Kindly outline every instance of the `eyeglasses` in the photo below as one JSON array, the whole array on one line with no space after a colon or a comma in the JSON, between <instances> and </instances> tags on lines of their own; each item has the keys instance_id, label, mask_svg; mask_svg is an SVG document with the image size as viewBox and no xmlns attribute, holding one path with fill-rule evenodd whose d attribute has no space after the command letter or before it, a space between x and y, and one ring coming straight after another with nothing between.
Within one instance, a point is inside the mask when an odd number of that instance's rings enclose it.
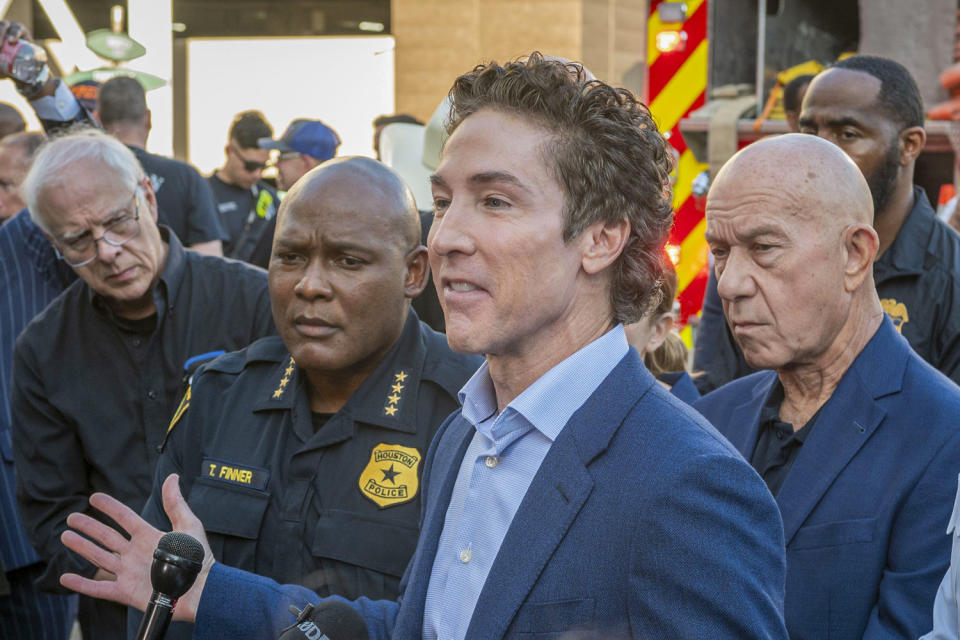
<instances>
[{"instance_id":1,"label":"eyeglasses","mask_svg":"<svg viewBox=\"0 0 960 640\"><path fill-rule=\"evenodd\" d=\"M303 154L296 151L285 151L277 154L267 162L267 167L273 168L277 168L281 162L301 157Z\"/></svg>"},{"instance_id":2,"label":"eyeglasses","mask_svg":"<svg viewBox=\"0 0 960 640\"><path fill-rule=\"evenodd\" d=\"M231 143L228 148L240 159L246 172L251 173L257 171L262 171L267 166L267 162L261 162L248 160L240 153L239 149L235 144Z\"/></svg>"},{"instance_id":3,"label":"eyeglasses","mask_svg":"<svg viewBox=\"0 0 960 640\"><path fill-rule=\"evenodd\" d=\"M138 189L133 195L134 207L134 213L125 212L103 225L103 233L100 237L96 237L89 231L85 231L78 236L67 240L59 239L54 246L57 257L72 267L76 268L84 266L94 260L98 254L97 241L102 240L115 247L121 247L140 234Z\"/></svg>"}]
</instances>

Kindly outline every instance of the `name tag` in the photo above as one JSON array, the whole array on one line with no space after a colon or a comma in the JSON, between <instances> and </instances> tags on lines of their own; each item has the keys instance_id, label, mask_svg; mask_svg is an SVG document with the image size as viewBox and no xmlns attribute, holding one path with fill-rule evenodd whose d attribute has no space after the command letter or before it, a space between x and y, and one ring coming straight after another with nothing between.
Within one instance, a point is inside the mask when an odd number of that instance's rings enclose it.
<instances>
[{"instance_id":1,"label":"name tag","mask_svg":"<svg viewBox=\"0 0 960 640\"><path fill-rule=\"evenodd\" d=\"M201 476L209 479L251 488L262 491L267 487L270 473L267 469L209 458L205 458L202 463L201 470Z\"/></svg>"},{"instance_id":2,"label":"name tag","mask_svg":"<svg viewBox=\"0 0 960 640\"><path fill-rule=\"evenodd\" d=\"M237 203L233 201L227 201L218 204L218 208L219 212L224 213L231 211L237 210Z\"/></svg>"}]
</instances>

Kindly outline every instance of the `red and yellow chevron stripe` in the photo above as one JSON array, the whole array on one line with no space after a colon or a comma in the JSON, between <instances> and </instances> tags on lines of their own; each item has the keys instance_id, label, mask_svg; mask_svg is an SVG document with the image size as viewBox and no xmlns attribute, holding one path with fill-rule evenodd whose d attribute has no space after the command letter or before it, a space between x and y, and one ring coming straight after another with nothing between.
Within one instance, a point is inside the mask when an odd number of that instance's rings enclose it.
<instances>
[{"instance_id":1,"label":"red and yellow chevron stripe","mask_svg":"<svg viewBox=\"0 0 960 640\"><path fill-rule=\"evenodd\" d=\"M688 148L679 129L679 120L705 103L707 83L707 18L708 0L687 0L687 19L682 23L662 23L656 7L664 0L651 0L648 24L648 99L652 113L664 133L679 155L677 177L674 186L675 223L669 239L670 249L678 273L678 298L680 302L680 321L684 326L689 318L701 309L707 277L708 251L704 236L705 223L703 213L695 204L691 191L693 179L708 166L698 162ZM684 46L676 51L661 52L656 48L657 34L667 30L683 31L686 35ZM685 325L681 334L689 344L691 331Z\"/></svg>"}]
</instances>

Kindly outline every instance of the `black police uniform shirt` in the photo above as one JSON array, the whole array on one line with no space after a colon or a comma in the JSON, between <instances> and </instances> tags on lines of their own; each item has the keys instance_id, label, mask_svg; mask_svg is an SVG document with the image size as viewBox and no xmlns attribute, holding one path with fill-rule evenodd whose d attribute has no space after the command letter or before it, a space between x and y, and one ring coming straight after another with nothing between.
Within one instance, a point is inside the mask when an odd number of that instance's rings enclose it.
<instances>
[{"instance_id":1,"label":"black police uniform shirt","mask_svg":"<svg viewBox=\"0 0 960 640\"><path fill-rule=\"evenodd\" d=\"M923 189L914 186L914 206L891 245L874 264L874 279L883 310L891 317L895 326L919 356L960 385L960 236L937 218ZM711 272L704 304L704 316L699 328L694 361L695 369L707 372L697 380L709 380L709 386L700 390L705 393L730 381L756 371L746 363L727 326L716 290L716 276Z\"/></svg>"},{"instance_id":2,"label":"black police uniform shirt","mask_svg":"<svg viewBox=\"0 0 960 640\"><path fill-rule=\"evenodd\" d=\"M204 524L214 555L219 561L288 583L304 584L322 596L339 595L348 598L394 599L398 596L400 578L417 544L420 509L420 483L424 458L433 435L448 415L458 408L457 393L483 361L480 357L453 353L443 334L435 333L410 310L401 338L342 408L330 417L311 415L305 377L278 337L266 338L241 351L220 358L198 370L182 411L175 415L167 445L158 465L153 491L142 515L161 530L170 526L162 508L161 485L169 473L177 473L189 505Z\"/></svg>"},{"instance_id":3,"label":"black police uniform shirt","mask_svg":"<svg viewBox=\"0 0 960 640\"><path fill-rule=\"evenodd\" d=\"M174 159L152 154L142 149L127 145L134 154L150 179L157 199L159 222L170 227L182 243L188 245L226 239L226 234L221 224L214 196L206 180L190 165Z\"/></svg>"},{"instance_id":4,"label":"black police uniform shirt","mask_svg":"<svg viewBox=\"0 0 960 640\"><path fill-rule=\"evenodd\" d=\"M897 329L921 357L960 385L960 236L937 218L923 189L914 186L915 204L892 244L874 265L874 276L882 307L891 318Z\"/></svg>"},{"instance_id":5,"label":"black police uniform shirt","mask_svg":"<svg viewBox=\"0 0 960 640\"><path fill-rule=\"evenodd\" d=\"M18 475L17 496L25 530L47 566L39 586L64 592L57 579L66 571L92 576L97 568L64 547L59 539L69 512L100 513L88 507L88 496L98 490L109 494L139 512L150 493L159 448L184 389L184 365L191 358L218 351L239 349L262 337L274 334L265 271L241 263L185 250L168 228L161 226L161 235L169 245L168 259L153 294L158 313L150 320L129 323L113 315L102 299L80 279L69 287L27 326L16 342L11 407L15 464Z\"/></svg>"},{"instance_id":6,"label":"black police uniform shirt","mask_svg":"<svg viewBox=\"0 0 960 640\"><path fill-rule=\"evenodd\" d=\"M224 242L224 255L249 262L251 261L259 239L269 221L275 217L280 200L275 190L262 181L258 181L252 188L245 189L226 183L214 174L206 178L216 201L221 223L227 238Z\"/></svg>"}]
</instances>

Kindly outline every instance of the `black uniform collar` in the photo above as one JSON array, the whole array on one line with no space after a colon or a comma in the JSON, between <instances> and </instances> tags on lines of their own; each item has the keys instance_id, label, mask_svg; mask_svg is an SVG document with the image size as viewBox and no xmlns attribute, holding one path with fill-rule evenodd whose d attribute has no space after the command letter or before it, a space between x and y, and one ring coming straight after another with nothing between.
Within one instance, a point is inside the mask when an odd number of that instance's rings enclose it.
<instances>
[{"instance_id":1,"label":"black uniform collar","mask_svg":"<svg viewBox=\"0 0 960 640\"><path fill-rule=\"evenodd\" d=\"M162 323L168 306L172 310L173 302L176 298L185 272L186 255L183 246L175 234L166 225L157 224L163 242L168 245L168 252L165 265L157 284L154 288L152 293L158 316L158 326ZM85 284L89 301L97 311L112 318L112 312L104 299Z\"/></svg>"},{"instance_id":2,"label":"black uniform collar","mask_svg":"<svg viewBox=\"0 0 960 640\"><path fill-rule=\"evenodd\" d=\"M417 427L414 421L421 375L426 355L426 347L420 332L420 322L412 309L408 314L401 336L374 371L361 385L342 409L329 420L324 431L338 422L341 416L348 419L407 433L416 433ZM268 378L270 384L260 391L253 410L293 410L296 406L299 412L304 405L309 412L308 404L300 405L298 399L307 397L305 376L288 354Z\"/></svg>"},{"instance_id":3,"label":"black uniform collar","mask_svg":"<svg viewBox=\"0 0 960 640\"><path fill-rule=\"evenodd\" d=\"M920 187L914 185L914 206L904 222L892 244L877 262L878 266L905 274L913 273L918 274L924 272L927 250L936 221L936 214L930 205L924 190Z\"/></svg>"}]
</instances>

